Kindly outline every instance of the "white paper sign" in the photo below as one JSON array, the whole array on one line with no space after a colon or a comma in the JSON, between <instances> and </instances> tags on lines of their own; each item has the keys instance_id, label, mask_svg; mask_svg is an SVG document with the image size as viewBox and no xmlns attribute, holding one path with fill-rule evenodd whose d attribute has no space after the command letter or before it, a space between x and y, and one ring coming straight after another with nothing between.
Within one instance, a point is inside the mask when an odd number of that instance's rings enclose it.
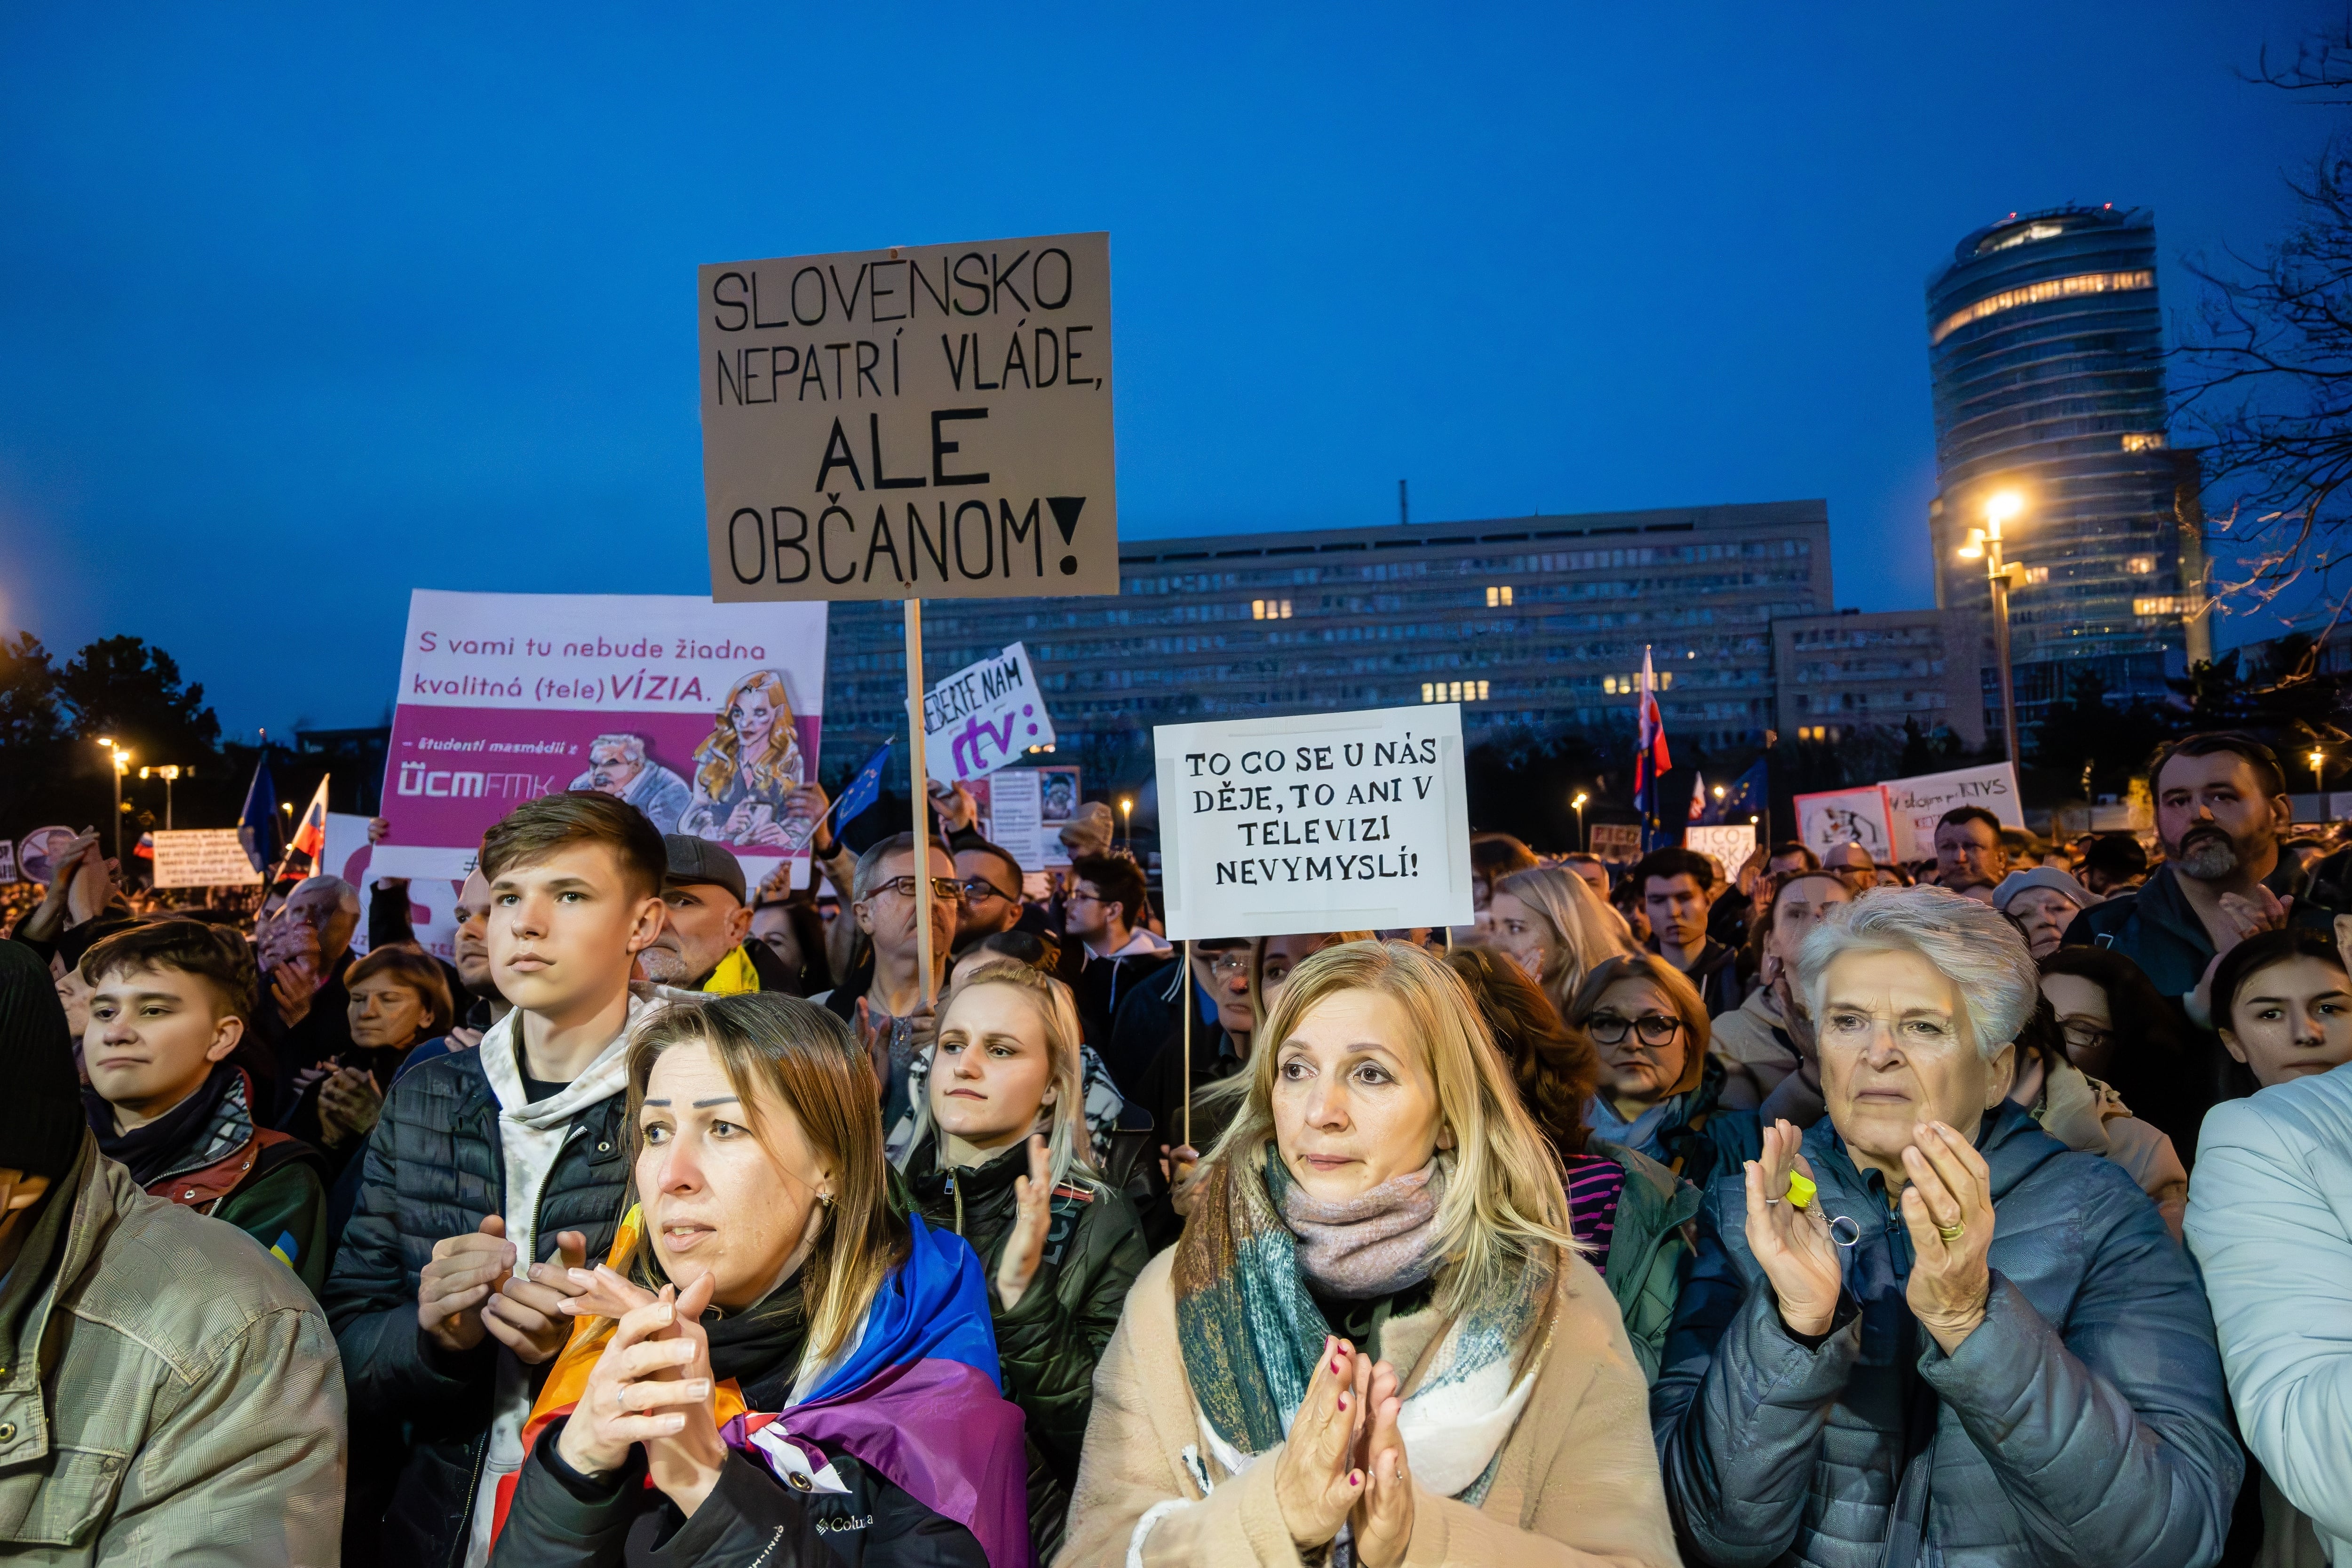
<instances>
[{"instance_id":1,"label":"white paper sign","mask_svg":"<svg viewBox=\"0 0 2352 1568\"><path fill-rule=\"evenodd\" d=\"M236 827L216 829L158 830L152 834L154 856L153 886L157 888L244 886L258 885L263 879L246 854Z\"/></svg>"},{"instance_id":2,"label":"white paper sign","mask_svg":"<svg viewBox=\"0 0 2352 1568\"><path fill-rule=\"evenodd\" d=\"M1057 836L1046 832L1041 813L1041 773L1033 768L1003 769L976 785L975 794L985 793L983 836L1018 860L1025 874L1040 871L1060 857L1060 863L1066 863L1066 851L1062 851Z\"/></svg>"},{"instance_id":3,"label":"white paper sign","mask_svg":"<svg viewBox=\"0 0 2352 1568\"><path fill-rule=\"evenodd\" d=\"M1742 866L1757 847L1757 831L1754 824L1733 825L1692 825L1685 830L1685 847L1712 857L1721 868L1727 878L1736 879Z\"/></svg>"},{"instance_id":4,"label":"white paper sign","mask_svg":"<svg viewBox=\"0 0 2352 1568\"><path fill-rule=\"evenodd\" d=\"M1104 595L1118 592L1108 236L1093 233L706 265L699 268L697 305L708 545L713 598L727 601Z\"/></svg>"},{"instance_id":5,"label":"white paper sign","mask_svg":"<svg viewBox=\"0 0 2352 1568\"><path fill-rule=\"evenodd\" d=\"M2005 761L1998 763L1883 782L1892 824L1895 857L1905 862L1930 859L1935 857L1934 834L1937 821L1948 812L1964 805L1979 805L1992 812L2005 826L2025 828L2013 764Z\"/></svg>"},{"instance_id":6,"label":"white paper sign","mask_svg":"<svg viewBox=\"0 0 2352 1568\"><path fill-rule=\"evenodd\" d=\"M1888 859L1893 837L1885 791L1876 784L1838 791L1797 795L1793 803L1797 819L1799 838L1820 857L1838 844L1855 841L1869 850L1876 862Z\"/></svg>"},{"instance_id":7,"label":"white paper sign","mask_svg":"<svg viewBox=\"0 0 2352 1568\"><path fill-rule=\"evenodd\" d=\"M16 860L15 844L13 840L0 840L0 883L10 883L18 879Z\"/></svg>"},{"instance_id":8,"label":"white paper sign","mask_svg":"<svg viewBox=\"0 0 2352 1568\"><path fill-rule=\"evenodd\" d=\"M924 696L925 765L930 778L946 784L984 777L1026 754L1031 747L1053 744L1055 733L1023 643L1016 642L997 655L979 660L939 682Z\"/></svg>"},{"instance_id":9,"label":"white paper sign","mask_svg":"<svg viewBox=\"0 0 2352 1568\"><path fill-rule=\"evenodd\" d=\"M1467 926L1474 921L1459 705L1443 704L1154 728L1168 935L1175 939L1433 926Z\"/></svg>"}]
</instances>

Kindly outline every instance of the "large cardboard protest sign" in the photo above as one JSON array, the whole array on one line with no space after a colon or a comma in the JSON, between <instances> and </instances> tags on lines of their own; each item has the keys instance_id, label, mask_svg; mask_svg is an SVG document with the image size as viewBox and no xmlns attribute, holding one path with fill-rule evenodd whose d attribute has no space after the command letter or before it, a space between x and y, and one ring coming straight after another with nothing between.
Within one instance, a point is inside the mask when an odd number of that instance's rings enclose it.
<instances>
[{"instance_id":1,"label":"large cardboard protest sign","mask_svg":"<svg viewBox=\"0 0 2352 1568\"><path fill-rule=\"evenodd\" d=\"M1154 731L1168 934L1174 939L1471 924L1474 915L1459 706L1445 704L1157 727Z\"/></svg>"},{"instance_id":2,"label":"large cardboard protest sign","mask_svg":"<svg viewBox=\"0 0 2352 1568\"><path fill-rule=\"evenodd\" d=\"M245 851L236 827L213 829L157 830L152 833L153 886L159 888L246 886L257 885L264 879Z\"/></svg>"},{"instance_id":3,"label":"large cardboard protest sign","mask_svg":"<svg viewBox=\"0 0 2352 1568\"><path fill-rule=\"evenodd\" d=\"M729 845L754 884L789 858L803 881L809 823L790 799L800 784L816 780L824 687L826 611L821 604L722 605L695 597L475 594L417 590L412 597L382 802L392 829L371 860L377 877L462 879L474 866L482 832L521 801L570 789L599 789L637 807L661 832L692 834Z\"/></svg>"},{"instance_id":4,"label":"large cardboard protest sign","mask_svg":"<svg viewBox=\"0 0 2352 1568\"><path fill-rule=\"evenodd\" d=\"M1979 805L1990 811L2006 826L2025 828L2014 766L2009 761L1975 767L1882 782L1890 814L1895 858L1908 863L1935 858L1934 834L1937 822L1948 812L1964 805Z\"/></svg>"},{"instance_id":5,"label":"large cardboard protest sign","mask_svg":"<svg viewBox=\"0 0 2352 1568\"><path fill-rule=\"evenodd\" d=\"M1035 748L1054 744L1055 732L1024 645L1016 642L994 656L976 661L939 682L926 695L924 704L925 759L928 776L946 784L985 777Z\"/></svg>"},{"instance_id":6,"label":"large cardboard protest sign","mask_svg":"<svg viewBox=\"0 0 2352 1568\"><path fill-rule=\"evenodd\" d=\"M1797 795L1793 802L1800 840L1820 856L1839 844L1853 841L1870 851L1874 861L1886 862L1890 858L1893 832L1885 794L1880 786L1874 785Z\"/></svg>"},{"instance_id":7,"label":"large cardboard protest sign","mask_svg":"<svg viewBox=\"0 0 2352 1568\"><path fill-rule=\"evenodd\" d=\"M1093 233L713 264L699 268L697 300L708 539L713 597L720 602L1112 594L1118 591L1108 235Z\"/></svg>"}]
</instances>

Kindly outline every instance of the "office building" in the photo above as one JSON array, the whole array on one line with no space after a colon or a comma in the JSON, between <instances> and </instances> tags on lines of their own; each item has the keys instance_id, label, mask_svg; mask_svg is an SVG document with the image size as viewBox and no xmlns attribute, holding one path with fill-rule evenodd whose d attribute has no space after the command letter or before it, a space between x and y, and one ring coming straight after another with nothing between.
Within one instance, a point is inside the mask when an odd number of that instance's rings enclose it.
<instances>
[{"instance_id":1,"label":"office building","mask_svg":"<svg viewBox=\"0 0 2352 1568\"><path fill-rule=\"evenodd\" d=\"M1772 624L1777 617L1812 615L1832 605L1826 503L1805 500L1625 512L1124 542L1117 597L927 601L924 612L927 675L933 680L1017 640L1024 644L1053 708L1059 761L1078 761L1104 782L1141 780L1154 724L1459 700L1467 741L1632 725L1634 678L1651 647L1670 736L1679 745L1716 751L1759 744L1774 719ZM896 603L835 605L829 629L825 754L830 773L904 727L902 615Z\"/></svg>"},{"instance_id":2,"label":"office building","mask_svg":"<svg viewBox=\"0 0 2352 1568\"><path fill-rule=\"evenodd\" d=\"M2118 697L2159 700L2184 667L2200 559L2181 511L2196 516L2195 463L2168 449L2154 220L2150 212L2100 206L2013 215L1968 236L1927 286L1927 324L1940 488L1929 511L1939 606L1989 611L1990 594L1981 562L1957 558L1969 529L1984 526L1990 497L2014 490L2024 509L2003 531L2006 556L2026 569L2011 596L2012 651L2021 722L2066 695L2076 672L2095 669ZM1989 646L1983 672L1988 732L1999 733L2000 696Z\"/></svg>"},{"instance_id":3,"label":"office building","mask_svg":"<svg viewBox=\"0 0 2352 1568\"><path fill-rule=\"evenodd\" d=\"M1772 622L1779 733L1783 740L1838 744L1860 727L1876 726L1895 731L1913 720L1925 734L1948 728L1971 752L1983 745L1985 717L1979 672L1985 638L1980 619L1972 610L1924 609L1867 613L1853 610L1781 618Z\"/></svg>"}]
</instances>

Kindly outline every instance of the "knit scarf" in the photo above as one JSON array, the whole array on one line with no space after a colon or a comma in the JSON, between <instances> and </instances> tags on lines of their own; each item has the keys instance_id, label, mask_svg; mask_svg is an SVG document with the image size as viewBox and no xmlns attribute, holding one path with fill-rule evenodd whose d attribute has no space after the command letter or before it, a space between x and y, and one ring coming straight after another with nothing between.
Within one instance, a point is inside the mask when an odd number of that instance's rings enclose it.
<instances>
[{"instance_id":1,"label":"knit scarf","mask_svg":"<svg viewBox=\"0 0 2352 1568\"><path fill-rule=\"evenodd\" d=\"M1437 1211L1445 1182L1434 1159L1420 1171L1392 1178L1351 1199L1328 1202L1314 1198L1292 1180L1278 1159L1268 1163L1266 1184L1296 1243L1298 1268L1306 1279L1328 1296L1352 1300L1388 1296L1427 1279L1437 1265L1433 1244Z\"/></svg>"},{"instance_id":2,"label":"knit scarf","mask_svg":"<svg viewBox=\"0 0 2352 1568\"><path fill-rule=\"evenodd\" d=\"M1301 1403L1329 1327L1308 1290L1300 1237L1284 1217L1286 1177L1270 1142L1255 1153L1223 1162L1202 1185L1171 1266L1176 1317L1187 1375L1211 1450L1231 1473L1282 1441ZM1510 1289L1464 1306L1426 1353L1399 1418L1410 1461L1421 1485L1476 1505L1490 1483L1494 1460L1532 1388L1538 1369L1531 1363L1514 1383L1515 1364L1549 1308L1556 1270L1546 1263L1516 1270ZM1434 1212L1442 1172L1421 1188ZM1349 1270L1369 1276L1378 1266L1360 1253ZM1325 1241L1310 1237L1306 1247L1326 1256Z\"/></svg>"}]
</instances>

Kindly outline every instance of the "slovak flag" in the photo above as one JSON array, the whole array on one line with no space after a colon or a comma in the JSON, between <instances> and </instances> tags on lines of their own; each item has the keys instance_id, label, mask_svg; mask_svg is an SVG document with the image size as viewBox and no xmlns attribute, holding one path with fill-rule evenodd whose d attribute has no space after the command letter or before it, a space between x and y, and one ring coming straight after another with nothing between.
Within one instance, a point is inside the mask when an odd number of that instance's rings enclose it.
<instances>
[{"instance_id":1,"label":"slovak flag","mask_svg":"<svg viewBox=\"0 0 2352 1568\"><path fill-rule=\"evenodd\" d=\"M308 869L302 874L309 876L319 874L322 867L325 840L325 819L328 813L328 778L323 775L310 804L305 809L292 837L287 858L289 866L293 856L299 854L308 858Z\"/></svg>"},{"instance_id":2,"label":"slovak flag","mask_svg":"<svg viewBox=\"0 0 2352 1568\"><path fill-rule=\"evenodd\" d=\"M1645 848L1654 826L1658 780L1672 767L1661 710L1656 699L1657 687L1649 647L1645 646L1643 662L1637 689L1639 699L1637 752L1635 762L1635 796L1637 808L1642 812Z\"/></svg>"},{"instance_id":3,"label":"slovak flag","mask_svg":"<svg viewBox=\"0 0 2352 1568\"><path fill-rule=\"evenodd\" d=\"M1688 817L1692 823L1700 823L1705 821L1708 809L1708 803L1703 775L1695 774L1692 792L1688 807Z\"/></svg>"}]
</instances>

